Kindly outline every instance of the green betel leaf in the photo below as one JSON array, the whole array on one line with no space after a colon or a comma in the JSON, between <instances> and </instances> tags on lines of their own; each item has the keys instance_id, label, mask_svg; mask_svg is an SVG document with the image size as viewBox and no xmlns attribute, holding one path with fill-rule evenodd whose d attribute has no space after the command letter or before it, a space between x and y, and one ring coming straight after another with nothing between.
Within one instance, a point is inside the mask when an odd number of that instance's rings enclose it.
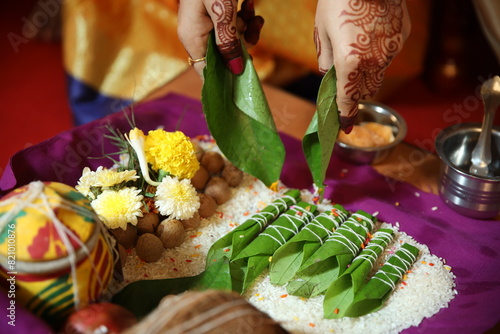
<instances>
[{"instance_id":1,"label":"green betel leaf","mask_svg":"<svg viewBox=\"0 0 500 334\"><path fill-rule=\"evenodd\" d=\"M345 312L351 304L357 291L365 284L367 276L372 269L378 257L392 240L395 232L391 229L379 229L373 236L369 243L358 256L354 259L349 267L339 278L332 283L325 293L324 304L324 317L329 319L336 318L340 318L344 316Z\"/></svg>"},{"instance_id":2,"label":"green betel leaf","mask_svg":"<svg viewBox=\"0 0 500 334\"><path fill-rule=\"evenodd\" d=\"M268 103L251 59L244 49L245 69L241 75L233 75L226 67L216 48L213 32L209 39L204 76L204 84L202 90L202 104L208 127L217 144L226 157L236 166L245 172L254 176L268 186L279 179L285 158L285 149L277 130Z\"/></svg>"},{"instance_id":3,"label":"green betel leaf","mask_svg":"<svg viewBox=\"0 0 500 334\"><path fill-rule=\"evenodd\" d=\"M269 272L270 280L272 284L281 285L285 284L293 278L300 267L323 243L325 239L335 231L348 217L348 213L341 205L336 204L332 209L322 213L317 216L309 223L296 235L285 244L278 249L273 256Z\"/></svg>"},{"instance_id":4,"label":"green betel leaf","mask_svg":"<svg viewBox=\"0 0 500 334\"><path fill-rule=\"evenodd\" d=\"M406 243L388 259L388 260L362 288L355 294L354 299L351 305L345 312L345 316L352 317L359 317L378 310L382 307L385 301L394 290L398 282L409 269L417 259L419 252L418 248Z\"/></svg>"},{"instance_id":5,"label":"green betel leaf","mask_svg":"<svg viewBox=\"0 0 500 334\"><path fill-rule=\"evenodd\" d=\"M122 306L129 310L139 319L145 316L156 308L160 302L162 298L170 294L178 294L195 287L200 277L201 274L197 276L177 278L150 280L140 280L129 284L112 297L112 302Z\"/></svg>"},{"instance_id":6,"label":"green betel leaf","mask_svg":"<svg viewBox=\"0 0 500 334\"><path fill-rule=\"evenodd\" d=\"M230 273L229 259L227 257L223 257L211 265L207 267L205 271L199 275L194 288L197 290L203 290L212 289L230 291L233 289L233 286Z\"/></svg>"},{"instance_id":7,"label":"green betel leaf","mask_svg":"<svg viewBox=\"0 0 500 334\"><path fill-rule=\"evenodd\" d=\"M302 142L303 150L313 178L314 183L320 188L324 188L324 181L327 169L329 165L331 157L340 127L338 112L338 107L335 100L337 87L336 86L336 73L333 65L323 78L318 92L317 105L317 109L306 132Z\"/></svg>"},{"instance_id":8,"label":"green betel leaf","mask_svg":"<svg viewBox=\"0 0 500 334\"><path fill-rule=\"evenodd\" d=\"M347 221L340 226L323 244L316 252L310 256L298 270L296 276L300 279L290 282L287 286L287 290L289 294L308 298L324 293L331 283L345 271L350 263L361 250L367 239L368 233L370 233L374 226L376 218L361 210L359 210L350 216Z\"/></svg>"},{"instance_id":9,"label":"green betel leaf","mask_svg":"<svg viewBox=\"0 0 500 334\"><path fill-rule=\"evenodd\" d=\"M263 230L282 213L289 209L290 206L296 204L300 197L300 190L293 189L288 191L281 197L273 201L258 213L254 214L242 224L215 242L208 251L206 263L207 267L211 265L216 261L225 257L232 259L243 249Z\"/></svg>"},{"instance_id":10,"label":"green betel leaf","mask_svg":"<svg viewBox=\"0 0 500 334\"><path fill-rule=\"evenodd\" d=\"M245 291L250 285L269 265L270 257L274 254L277 249L298 233L302 227L313 219L316 206L305 202L299 202L281 215L244 249L231 262L231 274L236 282L242 282L241 290L237 290L233 288L233 290L241 293Z\"/></svg>"}]
</instances>

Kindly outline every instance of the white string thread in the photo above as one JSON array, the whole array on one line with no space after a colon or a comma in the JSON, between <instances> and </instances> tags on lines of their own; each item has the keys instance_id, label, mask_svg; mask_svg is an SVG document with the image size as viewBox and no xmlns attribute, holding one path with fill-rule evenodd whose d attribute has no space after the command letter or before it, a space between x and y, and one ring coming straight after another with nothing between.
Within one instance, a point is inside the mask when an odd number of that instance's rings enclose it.
<instances>
[{"instance_id":1,"label":"white string thread","mask_svg":"<svg viewBox=\"0 0 500 334\"><path fill-rule=\"evenodd\" d=\"M416 259L416 256L412 252L402 246L391 258L391 259L382 266L382 268L371 278L379 280L390 287L391 289L395 289L397 281L402 277ZM397 273L388 272L383 268L387 266L394 269ZM401 263L401 267L390 262L392 258L395 262L399 261ZM402 257L403 253L408 259Z\"/></svg>"},{"instance_id":2,"label":"white string thread","mask_svg":"<svg viewBox=\"0 0 500 334\"><path fill-rule=\"evenodd\" d=\"M294 229L285 226L279 225L270 225L266 230L272 230L276 231L281 240L274 236L270 234L265 232L260 234L260 235L269 237L275 241L281 246L286 243L288 239L283 235L281 230L289 231L295 236L300 230L300 226L314 218L314 214L306 209L299 206L292 206L289 211L292 211L292 213L285 213L279 216L285 218L293 225ZM301 215L297 215L300 211Z\"/></svg>"}]
</instances>

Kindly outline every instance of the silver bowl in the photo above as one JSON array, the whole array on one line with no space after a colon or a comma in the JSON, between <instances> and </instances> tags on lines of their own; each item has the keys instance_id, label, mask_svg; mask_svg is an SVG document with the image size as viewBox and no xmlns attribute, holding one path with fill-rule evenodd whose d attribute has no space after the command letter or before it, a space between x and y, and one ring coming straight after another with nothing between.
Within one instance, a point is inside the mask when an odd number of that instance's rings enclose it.
<instances>
[{"instance_id":1,"label":"silver bowl","mask_svg":"<svg viewBox=\"0 0 500 334\"><path fill-rule=\"evenodd\" d=\"M497 216L500 211L500 127L493 126L491 146L492 150L492 158L488 177L482 177L471 174L469 170L471 163L471 155L481 131L481 123L463 123L451 126L441 131L435 141L436 150L441 160L439 192L442 199L447 205L462 215L478 219L489 219Z\"/></svg>"},{"instance_id":2,"label":"silver bowl","mask_svg":"<svg viewBox=\"0 0 500 334\"><path fill-rule=\"evenodd\" d=\"M387 145L376 147L359 147L348 145L337 140L335 145L334 152L338 157L342 159L358 165L369 164L375 164L380 162L386 158L392 151L394 147L404 140L407 132L407 126L403 117L393 109L383 104L372 102L364 101L359 103L359 112L356 120L356 124L367 122L376 122L384 125L388 125L392 127L394 136L394 141Z\"/></svg>"}]
</instances>

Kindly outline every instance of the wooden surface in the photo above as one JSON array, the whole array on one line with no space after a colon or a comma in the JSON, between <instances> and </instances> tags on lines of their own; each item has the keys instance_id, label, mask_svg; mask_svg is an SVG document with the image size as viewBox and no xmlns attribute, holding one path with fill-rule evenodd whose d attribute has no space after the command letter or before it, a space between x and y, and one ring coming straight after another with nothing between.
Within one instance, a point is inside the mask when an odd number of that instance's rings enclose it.
<instances>
[{"instance_id":1,"label":"wooden surface","mask_svg":"<svg viewBox=\"0 0 500 334\"><path fill-rule=\"evenodd\" d=\"M435 155L408 144L402 143L396 147L389 157L382 162L373 166L380 173L397 180L407 182L424 191L437 194L438 190L439 158ZM308 101L288 93L280 89L264 84L263 87L276 123L278 130L299 139L303 137L315 110L315 105ZM197 99L201 97L202 80L193 69L190 69L149 96L147 100L154 99L169 93L177 93Z\"/></svg>"}]
</instances>

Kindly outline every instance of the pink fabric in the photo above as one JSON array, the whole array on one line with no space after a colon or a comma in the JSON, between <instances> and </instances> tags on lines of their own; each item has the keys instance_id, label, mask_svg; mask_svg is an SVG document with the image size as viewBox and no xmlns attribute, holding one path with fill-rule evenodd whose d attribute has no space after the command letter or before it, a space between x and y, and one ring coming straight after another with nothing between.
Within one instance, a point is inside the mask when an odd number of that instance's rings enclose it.
<instances>
[{"instance_id":1,"label":"pink fabric","mask_svg":"<svg viewBox=\"0 0 500 334\"><path fill-rule=\"evenodd\" d=\"M457 289L459 293L447 308L443 309L436 315L423 321L420 326L407 329L403 333L482 333L500 321L500 260L500 222L491 220L475 220L461 216L448 208L438 196L422 192L410 185L387 178L379 174L370 166L354 166L333 157L327 176L325 196L351 210L363 209L368 212L380 211L379 219L392 223L400 222L400 230L414 237L416 241L428 245L432 253L445 259L456 276ZM0 195L34 180L49 180L61 182L74 186L85 166L93 168L103 164L111 165L111 161L88 158L102 156L102 151L110 152L113 148L102 140L103 125L108 122L126 132L130 128L122 113L117 113L95 122L81 126L17 153L11 159L8 167L0 180ZM190 136L208 133L200 103L179 95L169 95L160 99L137 106L134 111L137 126L145 131L161 126L170 131L180 129ZM281 179L287 186L295 188L310 188L312 181L301 148L300 142L285 135L281 135L288 153ZM4 301L6 296L0 293L0 301ZM18 314L18 320L23 321L23 314ZM32 334L42 333L33 329ZM0 312L5 313L5 307Z\"/></svg>"}]
</instances>

